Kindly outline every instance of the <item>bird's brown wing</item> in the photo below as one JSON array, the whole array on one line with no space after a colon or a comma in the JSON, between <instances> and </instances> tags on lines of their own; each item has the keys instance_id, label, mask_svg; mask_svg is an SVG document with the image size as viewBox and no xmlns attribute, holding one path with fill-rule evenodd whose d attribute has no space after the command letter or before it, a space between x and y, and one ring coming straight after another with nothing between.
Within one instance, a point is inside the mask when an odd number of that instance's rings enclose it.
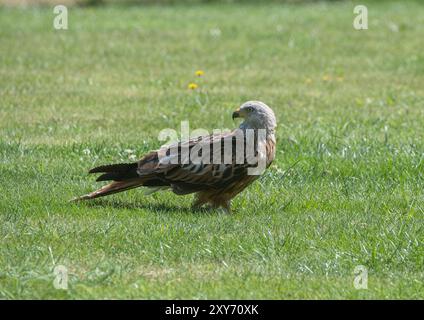
<instances>
[{"instance_id":1,"label":"bird's brown wing","mask_svg":"<svg viewBox=\"0 0 424 320\"><path fill-rule=\"evenodd\" d=\"M158 151L150 153L140 160L138 168L138 173L140 177L147 176L159 178L169 183L175 193L180 194L186 194L212 188L217 189L221 188L247 175L247 169L250 165L246 163L245 159L237 161L236 131L226 133L211 135L189 140L189 141L171 145ZM187 151L184 156L184 148L188 149L189 154L196 154L196 149L201 156L196 163L191 156L186 163L181 163L185 158ZM213 157L217 155L221 155L220 163L214 164ZM202 153L209 148L210 153ZM230 155L225 156L225 152L231 152ZM179 163L171 163L177 159ZM229 145L231 145L231 150L227 150ZM227 163L222 163L225 158ZM244 153L240 156L245 157Z\"/></svg>"}]
</instances>

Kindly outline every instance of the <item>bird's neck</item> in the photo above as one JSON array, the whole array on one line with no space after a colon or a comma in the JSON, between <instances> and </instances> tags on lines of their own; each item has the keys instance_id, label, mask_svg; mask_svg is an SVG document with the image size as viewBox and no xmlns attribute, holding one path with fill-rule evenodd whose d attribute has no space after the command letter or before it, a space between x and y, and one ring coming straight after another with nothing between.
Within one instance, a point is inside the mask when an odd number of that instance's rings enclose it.
<instances>
[{"instance_id":1,"label":"bird's neck","mask_svg":"<svg viewBox=\"0 0 424 320\"><path fill-rule=\"evenodd\" d=\"M243 122L239 127L239 129L243 130L244 132L248 130L254 130L255 132L261 129L265 129L266 131L266 138L274 138L275 141L275 129L273 128L269 128L263 125L257 125L246 122Z\"/></svg>"}]
</instances>

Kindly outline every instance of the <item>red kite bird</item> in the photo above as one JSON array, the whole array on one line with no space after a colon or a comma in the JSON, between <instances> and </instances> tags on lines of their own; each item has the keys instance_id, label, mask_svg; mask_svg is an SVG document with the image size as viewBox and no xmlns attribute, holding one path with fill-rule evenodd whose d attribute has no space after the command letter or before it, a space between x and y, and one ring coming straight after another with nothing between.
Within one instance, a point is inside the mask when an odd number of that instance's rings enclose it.
<instances>
[{"instance_id":1,"label":"red kite bird","mask_svg":"<svg viewBox=\"0 0 424 320\"><path fill-rule=\"evenodd\" d=\"M230 203L233 198L259 177L258 173L252 173L253 169L260 167L261 161L264 169L270 165L275 156L275 137L276 119L272 110L264 103L257 101L250 101L245 103L232 114L233 118L245 118L239 128L227 133L208 135L170 145L144 155L138 162L126 164L114 164L102 166L91 169L88 173L102 173L96 181L114 181L98 190L73 200L88 200L120 192L141 186L150 188L151 193L163 189L171 189L176 195L196 194L196 199L192 207L197 208L209 203L213 208L222 207L230 213Z\"/></svg>"}]
</instances>

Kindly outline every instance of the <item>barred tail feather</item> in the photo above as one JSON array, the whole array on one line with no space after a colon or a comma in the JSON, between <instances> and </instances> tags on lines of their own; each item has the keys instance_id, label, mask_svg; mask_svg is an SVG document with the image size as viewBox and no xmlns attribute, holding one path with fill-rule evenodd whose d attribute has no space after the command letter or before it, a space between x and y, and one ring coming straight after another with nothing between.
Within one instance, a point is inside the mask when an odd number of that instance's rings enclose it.
<instances>
[{"instance_id":1,"label":"barred tail feather","mask_svg":"<svg viewBox=\"0 0 424 320\"><path fill-rule=\"evenodd\" d=\"M104 186L98 190L95 191L85 195L78 197L75 198L71 200L73 202L93 199L121 192L141 186L143 183L141 179L131 179L133 180L121 181L115 181L109 184Z\"/></svg>"}]
</instances>

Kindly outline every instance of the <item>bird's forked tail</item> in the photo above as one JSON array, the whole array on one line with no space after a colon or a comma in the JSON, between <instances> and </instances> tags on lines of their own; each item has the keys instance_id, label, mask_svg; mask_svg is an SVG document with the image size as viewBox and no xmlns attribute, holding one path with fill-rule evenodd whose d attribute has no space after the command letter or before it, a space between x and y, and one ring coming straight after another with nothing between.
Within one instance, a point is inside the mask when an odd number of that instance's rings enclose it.
<instances>
[{"instance_id":1,"label":"bird's forked tail","mask_svg":"<svg viewBox=\"0 0 424 320\"><path fill-rule=\"evenodd\" d=\"M140 179L137 173L137 163L133 163L129 164L121 164L101 166L90 170L89 173L104 173L96 181L114 180L114 181L93 192L73 199L70 201L77 201L88 200L97 198L124 191L141 186L143 183L143 179Z\"/></svg>"}]
</instances>

